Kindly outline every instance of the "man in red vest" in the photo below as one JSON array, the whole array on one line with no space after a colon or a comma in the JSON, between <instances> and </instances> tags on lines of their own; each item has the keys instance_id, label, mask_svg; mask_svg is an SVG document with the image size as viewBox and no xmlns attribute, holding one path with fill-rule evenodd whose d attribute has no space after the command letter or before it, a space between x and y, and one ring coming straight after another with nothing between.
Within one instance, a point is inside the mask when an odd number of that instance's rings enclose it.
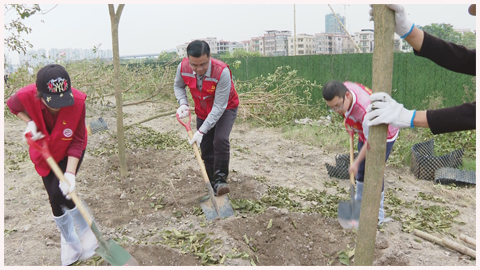
<instances>
[{"instance_id":1,"label":"man in red vest","mask_svg":"<svg viewBox=\"0 0 480 270\"><path fill-rule=\"evenodd\" d=\"M370 89L361 84L347 81L342 83L338 81L332 80L324 85L323 90L323 97L330 108L344 117L347 131L358 133L359 137L358 144L358 155L349 168L349 172L353 172L356 176L356 191L355 200L361 201L363 195L363 191L365 167L365 161L367 149L368 131L368 122L365 118L366 110L371 102L369 98L372 93ZM398 137L399 129L389 125L387 136L386 159L387 160L395 141ZM378 218L380 224L386 221L383 204L384 200L384 186L382 183L382 191Z\"/></svg>"},{"instance_id":2,"label":"man in red vest","mask_svg":"<svg viewBox=\"0 0 480 270\"><path fill-rule=\"evenodd\" d=\"M94 251L98 244L95 236L68 194L75 189L75 176L83 159L87 143L87 136L85 124L85 104L86 94L71 87L71 83L69 75L65 68L59 65L53 64L44 67L38 71L36 83L23 87L8 99L7 104L11 112L28 124L24 134L30 133L33 140L47 140L50 152L63 172L68 183L61 183L39 152L31 146L29 150L30 157L38 174L42 177L44 185L49 197L54 219L61 233L61 257L62 265L70 265L79 260L85 260L94 255Z\"/></svg>"},{"instance_id":3,"label":"man in red vest","mask_svg":"<svg viewBox=\"0 0 480 270\"><path fill-rule=\"evenodd\" d=\"M194 40L187 47L187 55L178 66L174 86L175 95L180 105L177 112L180 118L188 116L189 107L186 92L187 85L190 90L195 106L195 112L197 116L197 130L192 139L188 143L200 145L202 156L209 179L216 196L220 196L231 191L226 181L229 169L230 149L229 136L236 118L239 103L239 99L232 80L232 75L228 65L216 59L210 57L210 49L207 42L200 40Z\"/></svg>"}]
</instances>

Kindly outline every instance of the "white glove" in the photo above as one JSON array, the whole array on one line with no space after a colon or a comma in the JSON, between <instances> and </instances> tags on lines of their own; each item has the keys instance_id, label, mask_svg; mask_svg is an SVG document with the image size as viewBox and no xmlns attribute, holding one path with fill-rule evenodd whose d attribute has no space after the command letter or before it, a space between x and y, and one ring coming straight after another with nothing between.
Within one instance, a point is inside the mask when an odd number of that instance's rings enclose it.
<instances>
[{"instance_id":1,"label":"white glove","mask_svg":"<svg viewBox=\"0 0 480 270\"><path fill-rule=\"evenodd\" d=\"M395 13L395 33L397 33L401 38L405 38L413 29L414 25L412 22L408 21L406 16L406 12L403 6L402 5L394 4L387 4L387 7L394 11ZM371 7L369 12L370 16L370 21L373 21L373 6L371 3L370 6Z\"/></svg>"},{"instance_id":2,"label":"white glove","mask_svg":"<svg viewBox=\"0 0 480 270\"><path fill-rule=\"evenodd\" d=\"M185 104L182 104L177 110L177 116L178 114L179 118L183 118L188 116L189 110L189 106Z\"/></svg>"},{"instance_id":3,"label":"white glove","mask_svg":"<svg viewBox=\"0 0 480 270\"><path fill-rule=\"evenodd\" d=\"M383 124L389 124L393 126L401 128L408 127L412 127L413 121L415 114L416 110L409 110L405 109L403 105L398 103L393 99L386 93L382 92L371 94L370 99L372 102L367 108L367 112L365 116L369 126Z\"/></svg>"},{"instance_id":4,"label":"white glove","mask_svg":"<svg viewBox=\"0 0 480 270\"><path fill-rule=\"evenodd\" d=\"M27 127L24 133L23 132L24 136L23 138L26 142L25 136L26 134L31 133L32 135L31 139L34 141L35 141L44 137L46 136L42 134L43 133L37 131L37 127L34 121L32 120L27 123Z\"/></svg>"},{"instance_id":5,"label":"white glove","mask_svg":"<svg viewBox=\"0 0 480 270\"><path fill-rule=\"evenodd\" d=\"M200 146L204 134L199 131L196 131L196 132L191 140L189 138L189 142L191 146L192 145L196 142L198 147L199 146Z\"/></svg>"},{"instance_id":6,"label":"white glove","mask_svg":"<svg viewBox=\"0 0 480 270\"><path fill-rule=\"evenodd\" d=\"M71 198L68 194L74 191L75 189L75 180L76 176L73 174L69 172L65 172L64 175L66 181L60 181L59 186L64 196L66 196L67 199L71 200Z\"/></svg>"}]
</instances>

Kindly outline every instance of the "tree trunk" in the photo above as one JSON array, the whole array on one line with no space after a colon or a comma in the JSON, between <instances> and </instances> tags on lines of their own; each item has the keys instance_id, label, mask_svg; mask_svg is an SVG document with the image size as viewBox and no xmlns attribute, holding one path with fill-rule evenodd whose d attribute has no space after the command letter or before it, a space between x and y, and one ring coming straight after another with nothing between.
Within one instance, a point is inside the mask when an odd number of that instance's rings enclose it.
<instances>
[{"instance_id":1,"label":"tree trunk","mask_svg":"<svg viewBox=\"0 0 480 270\"><path fill-rule=\"evenodd\" d=\"M124 7L124 4L119 4L115 13L113 4L108 4L109 11L111 22L112 44L113 55L114 75L114 84L116 104L117 124L117 133L119 156L120 173L122 180L127 174L127 168L125 150L125 141L123 121L123 103L121 86L119 56L119 52L118 29L120 17Z\"/></svg>"},{"instance_id":2,"label":"tree trunk","mask_svg":"<svg viewBox=\"0 0 480 270\"><path fill-rule=\"evenodd\" d=\"M387 129L387 125L383 125L373 126L369 128L369 135L368 142L371 148L367 151L364 187L357 238L357 244L355 254L355 265L371 266L373 262L374 249L376 236L379 209L385 164ZM393 61L394 39L394 12L385 5L373 5L374 17L374 45L373 60L372 89L376 92L382 92L391 93L392 85Z\"/></svg>"}]
</instances>

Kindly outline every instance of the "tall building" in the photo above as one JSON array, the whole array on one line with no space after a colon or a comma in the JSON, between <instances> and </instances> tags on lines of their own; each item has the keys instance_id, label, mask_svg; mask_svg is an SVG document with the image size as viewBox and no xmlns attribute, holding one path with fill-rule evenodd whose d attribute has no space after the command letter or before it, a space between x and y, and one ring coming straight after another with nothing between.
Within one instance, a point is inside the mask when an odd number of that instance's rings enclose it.
<instances>
[{"instance_id":1,"label":"tall building","mask_svg":"<svg viewBox=\"0 0 480 270\"><path fill-rule=\"evenodd\" d=\"M346 34L342 27L335 16L336 15L332 13L330 14L325 15L325 33L330 34L342 34L342 35ZM337 16L343 25L345 26L345 17L337 14Z\"/></svg>"}]
</instances>

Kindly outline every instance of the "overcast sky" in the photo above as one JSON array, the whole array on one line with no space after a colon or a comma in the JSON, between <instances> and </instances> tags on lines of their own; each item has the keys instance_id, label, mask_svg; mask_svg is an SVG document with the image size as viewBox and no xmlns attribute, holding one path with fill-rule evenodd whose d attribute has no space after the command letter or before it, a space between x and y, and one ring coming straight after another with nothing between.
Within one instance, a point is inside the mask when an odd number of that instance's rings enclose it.
<instances>
[{"instance_id":1,"label":"overcast sky","mask_svg":"<svg viewBox=\"0 0 480 270\"><path fill-rule=\"evenodd\" d=\"M266 30L289 30L294 34L294 4L238 4L234 5L224 4L183 5L175 4L126 4L120 19L119 33L120 55L128 55L150 53L159 53L164 50L174 49L178 45L198 38L215 37L219 40L236 41L250 40L252 37L263 36ZM23 36L33 44L33 49L70 48L91 49L101 43L101 49L111 49L111 26L107 4L62 4L57 6L50 4L41 4L42 13L47 14L36 15L26 21L26 25L32 28L32 33ZM404 5L408 15L408 19L418 25L425 25L433 23L450 23L456 28L465 28L476 29L476 17L468 15L469 4L434 4L420 5L410 4ZM313 34L325 31L325 15L332 12L327 4L295 4L296 34ZM373 29L373 22L369 21L369 4L352 4L348 5L332 4L334 11L346 18L346 26L350 34L365 28ZM9 52L9 57L13 63L18 62L18 55ZM14 16L6 12L4 22L10 21Z\"/></svg>"}]
</instances>

